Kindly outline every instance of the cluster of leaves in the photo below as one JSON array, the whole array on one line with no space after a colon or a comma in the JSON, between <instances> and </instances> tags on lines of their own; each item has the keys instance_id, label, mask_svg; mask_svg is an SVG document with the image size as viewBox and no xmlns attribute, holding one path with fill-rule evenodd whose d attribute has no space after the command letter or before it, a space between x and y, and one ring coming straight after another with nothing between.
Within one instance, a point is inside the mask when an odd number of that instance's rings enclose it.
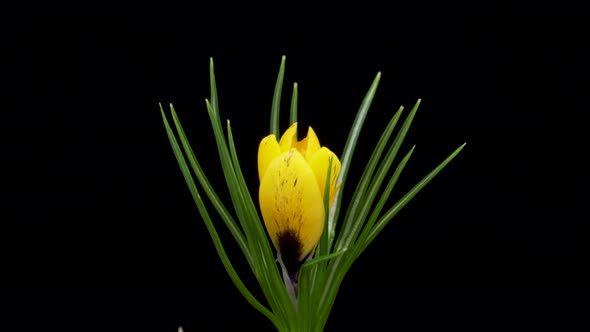
<instances>
[{"instance_id":1,"label":"cluster of leaves","mask_svg":"<svg viewBox=\"0 0 590 332\"><path fill-rule=\"evenodd\" d=\"M229 119L224 133L219 111L213 61L210 60L210 100L206 100L206 106L214 133L218 151L236 219L219 198L204 173L191 147L173 106L169 105L176 133L175 134L161 106L162 117L173 151L189 189L213 241L218 254L230 278L247 301L270 320L279 331L322 331L326 323L342 280L352 264L399 211L420 191L461 151L465 144L459 147L393 205L384 210L389 197L414 150L413 146L393 168L393 163L396 158L420 104L419 99L403 122L395 137L391 138L403 112L403 106L394 114L378 142L356 187L337 235L336 228L342 206L342 196L355 147L382 74L377 74L361 104L349 134L341 159L342 167L337 181L343 183L332 207L328 208L329 193L324 196L326 211L325 228L313 258L304 263L299 272L298 302L294 305L279 271L271 245L244 179L236 152ZM266 299L267 306L263 305L244 284L236 272L226 252L199 191L204 192L240 247ZM285 66L285 58L283 56L280 67L272 103L270 133L279 137L280 104ZM297 86L295 82L292 95L289 120L292 124L297 121ZM198 189L195 177L200 185ZM331 178L328 172L327 181Z\"/></svg>"}]
</instances>

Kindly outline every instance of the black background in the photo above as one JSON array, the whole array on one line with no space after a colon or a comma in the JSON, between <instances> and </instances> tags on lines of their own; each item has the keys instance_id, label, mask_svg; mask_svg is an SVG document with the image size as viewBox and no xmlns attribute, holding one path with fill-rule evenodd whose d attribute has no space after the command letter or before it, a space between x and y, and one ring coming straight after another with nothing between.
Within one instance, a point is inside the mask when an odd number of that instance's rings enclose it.
<instances>
[{"instance_id":1,"label":"black background","mask_svg":"<svg viewBox=\"0 0 590 332\"><path fill-rule=\"evenodd\" d=\"M392 203L464 141L468 143L462 153L394 219L351 269L340 291L326 330L353 328L397 330L450 329L454 330L515 329L552 325L563 331L583 323L588 311L589 220L582 210L582 186L588 179L582 161L587 152L583 114L587 109L589 43L584 18L501 16L434 16L409 18L367 15L344 17L239 17L198 12L177 16L34 17L7 24L3 44L3 118L0 122L2 178L2 220L0 224L1 330L118 331L173 331L182 324L186 331L243 329L272 330L271 324L244 300L228 278L190 196L167 141L157 103L174 103L203 167L222 196L227 197L204 101L209 96L208 57L215 61L222 119L230 118L243 168L253 193L257 193L256 154L258 141L268 133L270 104L281 55L287 56L283 110L287 109L293 81L299 84L300 124L314 128L323 144L340 153L360 102L378 70L383 76L352 165L350 180L359 178L363 165L388 120L400 104L409 110L418 97L424 100L402 152L416 144L416 150L392 198ZM255 285L237 249L221 225L220 230L236 267L250 285Z\"/></svg>"}]
</instances>

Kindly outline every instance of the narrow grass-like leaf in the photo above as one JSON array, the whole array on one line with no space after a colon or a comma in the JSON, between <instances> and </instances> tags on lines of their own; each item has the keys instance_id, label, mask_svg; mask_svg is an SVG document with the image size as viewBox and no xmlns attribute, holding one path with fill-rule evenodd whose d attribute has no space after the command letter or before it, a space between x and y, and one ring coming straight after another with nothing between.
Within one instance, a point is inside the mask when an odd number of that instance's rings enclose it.
<instances>
[{"instance_id":1,"label":"narrow grass-like leaf","mask_svg":"<svg viewBox=\"0 0 590 332\"><path fill-rule=\"evenodd\" d=\"M301 269L306 268L310 268L315 265L337 257L342 255L348 251L348 248L345 248L341 250L333 253L318 257L316 257L307 261L302 265Z\"/></svg>"},{"instance_id":2,"label":"narrow grass-like leaf","mask_svg":"<svg viewBox=\"0 0 590 332\"><path fill-rule=\"evenodd\" d=\"M330 211L329 221L328 226L329 246L331 246L335 235L336 222L340 211L340 207L342 199L342 192L346 184L346 179L352 158L361 130L380 81L381 73L378 72L372 83L359 108L351 129L341 157L341 168L337 183L342 182L339 190L335 198L334 206ZM319 304L320 310L325 311L330 309L325 307L328 305L328 298L330 290L335 279L339 264L343 257L340 256L331 263L328 271L328 275L325 286L319 299Z\"/></svg>"},{"instance_id":3,"label":"narrow grass-like leaf","mask_svg":"<svg viewBox=\"0 0 590 332\"><path fill-rule=\"evenodd\" d=\"M319 285L312 282L311 276L313 275L311 269L315 268L320 263L324 263L347 252L347 248L340 251L323 256L317 257L309 260L302 265L299 272L299 306L298 315L301 315L299 329L301 331L314 331L317 330L311 327L317 322L317 315L319 311L317 305L314 294L317 294L317 289Z\"/></svg>"},{"instance_id":4,"label":"narrow grass-like leaf","mask_svg":"<svg viewBox=\"0 0 590 332\"><path fill-rule=\"evenodd\" d=\"M248 215L248 220L252 227L251 234L249 239L252 244L258 247L257 254L265 257L266 260L273 261L273 256L268 239L250 195L241 170L238 159L230 123L228 119L227 127L230 155L232 159L232 163L236 170L236 187L241 193L244 200L246 212ZM287 304L291 303L287 293L282 286L281 278L275 264L270 266L260 264L258 267L261 274L259 282L269 303L273 303L272 307L277 311L281 310L287 318L292 314Z\"/></svg>"},{"instance_id":5,"label":"narrow grass-like leaf","mask_svg":"<svg viewBox=\"0 0 590 332\"><path fill-rule=\"evenodd\" d=\"M369 187L369 193L362 199L362 203L360 206L364 208L360 213L354 214L359 220L353 220L358 225L362 225L366 217L368 207L370 207L375 196L379 187L400 147L411 124L420 102L420 99L416 104L406 119L394 141L384 160L377 171L377 175ZM342 279L348 268L344 268L340 265L350 266L355 258L355 256L351 254L335 259L329 267L327 280L325 289L320 300L324 310L329 310L337 293L332 288L338 288L339 283ZM345 241L340 242L340 247L348 247L361 229L359 226L352 228L350 234L353 234Z\"/></svg>"},{"instance_id":6,"label":"narrow grass-like leaf","mask_svg":"<svg viewBox=\"0 0 590 332\"><path fill-rule=\"evenodd\" d=\"M297 312L298 318L298 331L312 331L311 327L313 320L314 311L313 310L313 295L314 285L311 278L312 272L309 268L305 269L301 268L298 274L299 278L298 283L299 283L298 290L298 307Z\"/></svg>"},{"instance_id":7,"label":"narrow grass-like leaf","mask_svg":"<svg viewBox=\"0 0 590 332\"><path fill-rule=\"evenodd\" d=\"M235 182L232 183L236 192L238 192L243 202L243 207L247 217L248 222L246 223L251 227L248 233L249 238L248 239L251 245L257 246L256 255L267 255L272 258L270 248L265 251L264 245L268 246L268 241L261 227L261 223L259 217L244 179L239 162L231 128L230 121L227 119L227 130L229 150L231 162L235 170Z\"/></svg>"},{"instance_id":8,"label":"narrow grass-like leaf","mask_svg":"<svg viewBox=\"0 0 590 332\"><path fill-rule=\"evenodd\" d=\"M349 250L340 255L333 257L335 261L341 261L339 270L330 269L328 270L329 278L323 286L321 290L321 296L318 294L318 313L316 313L316 317L317 321L315 327L315 331L322 331L327 321L330 312L336 297L341 283L346 273L352 264L353 260L350 258L353 252Z\"/></svg>"},{"instance_id":9,"label":"narrow grass-like leaf","mask_svg":"<svg viewBox=\"0 0 590 332\"><path fill-rule=\"evenodd\" d=\"M244 231L249 248L255 258L258 256L255 249L256 247L252 240L252 223L248 223L248 215L247 204L242 192L236 185L238 181L235 168L231 160L226 140L224 136L219 113L217 98L217 90L214 69L213 61L211 58L210 63L210 77L211 103L206 99L207 109L213 129L218 151L227 185L232 199L232 202L241 225Z\"/></svg>"},{"instance_id":10,"label":"narrow grass-like leaf","mask_svg":"<svg viewBox=\"0 0 590 332\"><path fill-rule=\"evenodd\" d=\"M324 219L324 230L321 235L319 244L315 254L315 256L323 256L328 254L330 250L328 232L327 233L328 224L330 209L330 202L331 180L331 175L333 159L330 156L329 161L329 167L328 167L323 200L324 202L325 215Z\"/></svg>"},{"instance_id":11,"label":"narrow grass-like leaf","mask_svg":"<svg viewBox=\"0 0 590 332\"><path fill-rule=\"evenodd\" d=\"M398 165L375 207L372 212L361 234L355 242L355 252L352 259L355 260L361 254L365 247L364 244L366 242L366 238L373 228L373 227L389 197L402 172L410 158L416 146L413 146L408 153L404 157Z\"/></svg>"},{"instance_id":12,"label":"narrow grass-like leaf","mask_svg":"<svg viewBox=\"0 0 590 332\"><path fill-rule=\"evenodd\" d=\"M325 213L324 229L320 238L320 241L313 256L314 257L325 257L329 256L330 250L329 238L327 230L330 210L330 189L332 186L331 180L332 176L332 171L333 159L330 158L327 172L324 195L323 199L324 203ZM325 273L327 265L327 260L318 260L325 263L316 266L313 270L307 269L300 271L305 271L306 274L309 273L312 284L312 297L310 301L317 304L317 291L321 286L325 277Z\"/></svg>"},{"instance_id":13,"label":"narrow grass-like leaf","mask_svg":"<svg viewBox=\"0 0 590 332\"><path fill-rule=\"evenodd\" d=\"M275 87L273 98L271 111L270 134L274 134L277 139L280 137L280 104L284 75L285 67L285 63L286 57L282 55L281 63Z\"/></svg>"},{"instance_id":14,"label":"narrow grass-like leaf","mask_svg":"<svg viewBox=\"0 0 590 332\"><path fill-rule=\"evenodd\" d=\"M217 100L217 90L213 62L212 58L210 61L210 85L212 102L210 104L206 99L207 108L217 144L218 150L227 184L237 213L251 250L253 250L252 231L252 227L257 228L261 228L257 212L248 191L240 168L232 162L221 124ZM270 248L262 246L263 251L266 255L271 252ZM248 218L245 218L249 215L259 222L247 222ZM240 182L242 188L246 188L246 191L240 190L240 186L235 185ZM237 155L235 159L237 162Z\"/></svg>"},{"instance_id":15,"label":"narrow grass-like leaf","mask_svg":"<svg viewBox=\"0 0 590 332\"><path fill-rule=\"evenodd\" d=\"M336 195L333 209L331 209L328 227L329 237L329 244L331 247L335 234L335 230L337 219L339 214L342 197L342 192L346 184L346 180L355 148L363 125L373 99L381 77L381 73L378 72L362 102L354 121L351 129L344 149L341 156L341 168L337 183L342 182L340 189Z\"/></svg>"},{"instance_id":16,"label":"narrow grass-like leaf","mask_svg":"<svg viewBox=\"0 0 590 332\"><path fill-rule=\"evenodd\" d=\"M236 177L236 182L235 184L237 188L241 193L244 200L245 208L249 217L249 223L251 223L253 227L253 231L254 241L260 245L261 253L270 257L272 257L272 251L267 237L255 205L250 194L241 169L239 162L229 119L227 122L227 128L230 154L235 171Z\"/></svg>"},{"instance_id":17,"label":"narrow grass-like leaf","mask_svg":"<svg viewBox=\"0 0 590 332\"><path fill-rule=\"evenodd\" d=\"M240 229L215 192L203 171L192 149L179 120L176 111L171 103L170 107L174 123L180 140L183 146L186 155L193 170L205 192L216 210L228 228L246 257L249 264L255 273L254 267L255 269L254 259L247 246L247 242L241 229Z\"/></svg>"},{"instance_id":18,"label":"narrow grass-like leaf","mask_svg":"<svg viewBox=\"0 0 590 332\"><path fill-rule=\"evenodd\" d=\"M342 247L344 243L351 243L352 232L354 225L359 222L356 218L356 212L359 206L364 200L365 195L370 183L377 165L393 131L404 109L402 105L390 120L386 128L380 138L371 156L359 181L351 200L336 244L336 248Z\"/></svg>"},{"instance_id":19,"label":"narrow grass-like leaf","mask_svg":"<svg viewBox=\"0 0 590 332\"><path fill-rule=\"evenodd\" d=\"M372 180L367 192L359 201L363 203L357 205L355 209L350 209L349 219L345 221L349 222L344 226L353 225L349 228L345 229L342 235L343 239L341 245L345 247L349 247L361 230L363 223L365 222L370 209L392 164L399 150L412 123L421 101L419 98L412 110L405 120L398 134L392 144L384 159L378 168L376 173Z\"/></svg>"},{"instance_id":20,"label":"narrow grass-like leaf","mask_svg":"<svg viewBox=\"0 0 590 332\"><path fill-rule=\"evenodd\" d=\"M213 129L216 143L224 175L232 200L233 205L242 228L244 230L249 247L255 257L253 249L248 239L249 227L245 221L244 217L245 217L244 205L239 196L240 194L233 185L236 181L236 177L229 153L228 149L219 118L219 113L216 82L213 59L210 57L210 79L211 101L206 100L207 109Z\"/></svg>"},{"instance_id":21,"label":"narrow grass-like leaf","mask_svg":"<svg viewBox=\"0 0 590 332\"><path fill-rule=\"evenodd\" d=\"M227 186L229 190L233 205L243 230L244 230L250 251L256 256L256 251L251 240L251 226L247 221L248 214L247 213L244 206L244 201L240 191L238 189L235 184L237 180L234 168L231 161L227 144L220 124L211 105L207 99L206 104L213 130L223 171Z\"/></svg>"},{"instance_id":22,"label":"narrow grass-like leaf","mask_svg":"<svg viewBox=\"0 0 590 332\"><path fill-rule=\"evenodd\" d=\"M225 177L232 201L241 225L244 230L249 248L257 262L257 267L269 267L261 262L265 260L265 246L256 240L256 222L252 222L251 213L247 207L246 199L243 193L237 184L239 182L236 173L224 135L221 127L219 118L212 109L211 104L206 100L207 107L214 133ZM282 322L294 321L294 314L292 308L280 303L284 303L284 295L285 290L280 280L282 280L275 267L274 269L266 268L259 270L263 272L258 275L262 280L260 284L267 299L275 314L279 316ZM266 256L272 256L271 253Z\"/></svg>"},{"instance_id":23,"label":"narrow grass-like leaf","mask_svg":"<svg viewBox=\"0 0 590 332\"><path fill-rule=\"evenodd\" d=\"M161 113L167 135L180 168L195 203L204 221L208 231L212 239L217 252L228 274L240 292L246 299L249 303L269 319L278 329L282 329L282 323L276 319L276 316L265 307L253 296L242 282L230 261L225 251L218 234L198 192L194 181L180 147L166 117L163 109L160 104Z\"/></svg>"},{"instance_id":24,"label":"narrow grass-like leaf","mask_svg":"<svg viewBox=\"0 0 590 332\"><path fill-rule=\"evenodd\" d=\"M298 112L298 108L297 110L298 104L298 84L294 82L293 88L293 92L291 100L290 114L290 118L289 125L291 125L296 122L297 122Z\"/></svg>"},{"instance_id":25,"label":"narrow grass-like leaf","mask_svg":"<svg viewBox=\"0 0 590 332\"><path fill-rule=\"evenodd\" d=\"M254 273L261 280L260 285L271 307L276 315L280 317L285 317L289 314L286 311L285 306L280 304L280 300L271 294L281 294L280 287L268 288L273 286L272 279L269 280L268 269L260 269L265 266L261 262L264 258L263 247L260 243L256 241L255 226L251 219L251 215L246 206L246 200L238 184L239 183L229 150L221 127L219 118L212 109L211 104L206 100L207 107L217 144L222 166L229 191L240 222L245 233L249 249L252 252L258 268ZM286 318L280 319L283 323Z\"/></svg>"},{"instance_id":26,"label":"narrow grass-like leaf","mask_svg":"<svg viewBox=\"0 0 590 332\"><path fill-rule=\"evenodd\" d=\"M214 71L214 65L213 58L210 58L210 98L213 111L215 112L217 116L219 115L218 100L216 84L216 81Z\"/></svg>"},{"instance_id":27,"label":"narrow grass-like leaf","mask_svg":"<svg viewBox=\"0 0 590 332\"><path fill-rule=\"evenodd\" d=\"M385 226L407 203L431 181L464 147L467 144L465 143L458 148L431 172L427 175L407 193L390 209L382 216L368 236L364 245L366 246L372 242L377 235Z\"/></svg>"}]
</instances>

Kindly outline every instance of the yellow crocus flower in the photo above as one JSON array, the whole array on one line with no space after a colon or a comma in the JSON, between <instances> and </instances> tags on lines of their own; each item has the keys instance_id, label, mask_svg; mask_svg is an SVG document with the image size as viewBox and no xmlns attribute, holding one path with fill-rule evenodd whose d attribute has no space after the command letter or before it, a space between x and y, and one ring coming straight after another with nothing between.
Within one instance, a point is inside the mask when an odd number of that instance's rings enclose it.
<instances>
[{"instance_id":1,"label":"yellow crocus flower","mask_svg":"<svg viewBox=\"0 0 590 332\"><path fill-rule=\"evenodd\" d=\"M297 123L293 123L287 130L278 143L274 133L266 137L260 143L258 155L258 168L260 183L259 197L260 207L266 228L279 255L289 272L296 273L302 261L312 253L320 239L324 226L325 215L324 200L326 181L331 158L332 166L329 192L331 206L339 186L335 183L341 168L340 161L334 153L325 147L321 147L318 139L313 129L309 126L307 136L302 140L297 142Z\"/></svg>"}]
</instances>

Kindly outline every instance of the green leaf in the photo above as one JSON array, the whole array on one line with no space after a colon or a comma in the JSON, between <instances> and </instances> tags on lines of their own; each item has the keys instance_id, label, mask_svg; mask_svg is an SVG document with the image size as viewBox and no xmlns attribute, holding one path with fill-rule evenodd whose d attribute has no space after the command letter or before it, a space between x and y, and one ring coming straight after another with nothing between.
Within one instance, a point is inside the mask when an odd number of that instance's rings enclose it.
<instances>
[{"instance_id":1,"label":"green leaf","mask_svg":"<svg viewBox=\"0 0 590 332\"><path fill-rule=\"evenodd\" d=\"M362 102L354 121L349 134L345 147L341 156L341 168L337 183L342 182L340 189L336 195L334 205L330 212L329 224L328 225L329 244L331 247L335 234L335 230L337 219L339 214L342 197L341 193L346 185L346 180L355 148L363 125L373 99L381 77L381 73L378 72Z\"/></svg>"},{"instance_id":2,"label":"green leaf","mask_svg":"<svg viewBox=\"0 0 590 332\"><path fill-rule=\"evenodd\" d=\"M331 175L333 160L331 156L329 159L329 166L327 172L323 201L324 201L325 214L324 229L322 233L318 247L316 251L316 256L323 256L328 254L330 249L329 243L328 232L324 231L328 228L328 224L330 209L330 201Z\"/></svg>"},{"instance_id":3,"label":"green leaf","mask_svg":"<svg viewBox=\"0 0 590 332\"><path fill-rule=\"evenodd\" d=\"M298 101L298 84L294 82L292 98L291 99L290 118L289 125L291 125L296 122L297 122L297 115L298 109L297 111ZM278 140L278 135L277 138Z\"/></svg>"},{"instance_id":4,"label":"green leaf","mask_svg":"<svg viewBox=\"0 0 590 332\"><path fill-rule=\"evenodd\" d=\"M281 329L282 325L280 321L276 319L276 316L260 303L250 292L242 282L230 261L225 251L220 238L197 190L196 185L191 174L188 166L177 141L166 117L162 106L160 105L161 114L165 127L167 135L180 168L195 203L204 221L208 231L213 241L216 250L226 271L240 292L250 304L268 318L277 328Z\"/></svg>"},{"instance_id":5,"label":"green leaf","mask_svg":"<svg viewBox=\"0 0 590 332\"><path fill-rule=\"evenodd\" d=\"M372 83L361 104L358 111L350 131L345 147L341 156L341 169L337 182L341 182L340 189L336 195L334 204L330 212L328 225L329 247L331 247L335 236L335 229L340 209L342 198L342 192L346 184L346 180L355 148L363 125L369 110L382 74L378 72ZM339 262L345 257L340 256L330 263L324 284L317 299L321 319L318 323L319 327L324 325L333 302L332 297L334 297L338 287L333 286L336 281Z\"/></svg>"},{"instance_id":6,"label":"green leaf","mask_svg":"<svg viewBox=\"0 0 590 332\"><path fill-rule=\"evenodd\" d=\"M291 300L283 286L282 280L275 264L270 265L265 263L274 260L269 241L249 192L241 170L236 151L229 119L227 125L228 136L230 155L234 166L236 170L236 175L235 190L240 192L244 205L248 220L247 224L251 227L248 234L248 240L256 249L256 255L259 260L256 266L259 271L256 274L260 285L266 297L274 311L281 311L284 316L294 320L295 318L292 313Z\"/></svg>"},{"instance_id":7,"label":"green leaf","mask_svg":"<svg viewBox=\"0 0 590 332\"><path fill-rule=\"evenodd\" d=\"M252 220L252 210L249 206L245 193L237 184L239 182L235 166L233 163L223 131L219 115L219 111L214 104L206 100L207 108L213 130L224 175L237 216L245 235L249 250L251 251L257 267L253 272L260 279L259 282L263 292L274 312L282 323L291 323L295 320L294 307L285 304L290 302L273 258L271 261L272 253L270 248L257 240L256 232L257 222ZM217 98L217 89L215 85L213 66L210 67L211 83L211 94L212 98Z\"/></svg>"},{"instance_id":8,"label":"green leaf","mask_svg":"<svg viewBox=\"0 0 590 332\"><path fill-rule=\"evenodd\" d=\"M210 58L210 89L211 95L210 97L212 108L216 114L216 116L219 116L218 99L217 93L216 82L214 71L214 65L213 58Z\"/></svg>"},{"instance_id":9,"label":"green leaf","mask_svg":"<svg viewBox=\"0 0 590 332\"><path fill-rule=\"evenodd\" d=\"M365 222L362 220L358 220L358 213L356 213L360 206L364 201L365 196L377 165L393 131L404 109L402 105L390 120L387 126L379 140L365 168L350 202L347 213L344 219L342 228L339 235L338 240L336 244L336 248L340 248L346 246L342 243L346 243L350 244L354 235L352 232L354 227L359 227L359 223Z\"/></svg>"},{"instance_id":10,"label":"green leaf","mask_svg":"<svg viewBox=\"0 0 590 332\"><path fill-rule=\"evenodd\" d=\"M280 138L280 107L281 95L283 83L285 67L285 63L286 57L282 55L280 67L275 87L273 98L271 111L270 134L274 134L277 138Z\"/></svg>"},{"instance_id":11,"label":"green leaf","mask_svg":"<svg viewBox=\"0 0 590 332\"><path fill-rule=\"evenodd\" d=\"M316 257L307 261L302 265L301 269L306 268L310 268L315 265L326 261L337 257L342 255L348 251L348 248L345 248L341 250L333 253L322 256Z\"/></svg>"},{"instance_id":12,"label":"green leaf","mask_svg":"<svg viewBox=\"0 0 590 332\"><path fill-rule=\"evenodd\" d=\"M421 100L419 99L404 122L400 131L394 140L387 154L377 170L375 175L372 179L367 192L360 198L351 205L349 216L344 225L345 228L342 235L343 239L341 246L346 247L350 247L352 242L357 237L373 203L390 168L401 146L414 118L420 104ZM359 203L356 206L354 203Z\"/></svg>"},{"instance_id":13,"label":"green leaf","mask_svg":"<svg viewBox=\"0 0 590 332\"><path fill-rule=\"evenodd\" d=\"M246 257L250 266L254 271L254 259L247 246L245 236L219 198L215 192L203 171L191 147L175 110L171 103L170 107L174 123L185 153L194 172L208 197L235 239Z\"/></svg>"},{"instance_id":14,"label":"green leaf","mask_svg":"<svg viewBox=\"0 0 590 332\"><path fill-rule=\"evenodd\" d=\"M365 247L366 239L368 235L372 229L391 193L398 179L410 158L415 148L414 145L398 165L379 200L377 204L373 210L370 217L357 241L355 243L355 252L352 259L355 260L361 254Z\"/></svg>"},{"instance_id":15,"label":"green leaf","mask_svg":"<svg viewBox=\"0 0 590 332\"><path fill-rule=\"evenodd\" d=\"M234 208L241 226L248 240L248 247L255 257L255 250L250 240L250 228L247 222L247 214L244 207L243 198L240 192L237 188L235 184L237 180L234 168L231 161L228 148L220 123L216 114L208 100L206 100L207 108L213 129L224 176L228 187Z\"/></svg>"},{"instance_id":16,"label":"green leaf","mask_svg":"<svg viewBox=\"0 0 590 332\"><path fill-rule=\"evenodd\" d=\"M298 312L301 321L299 326L301 331L312 331L317 329L311 327L316 324L318 320L317 316L319 312L316 299L317 291L321 286L321 283L314 283L311 277L313 274L312 269L317 267L318 264L327 262L329 260L342 255L348 250L346 248L340 251L308 260L301 267L299 273L299 308Z\"/></svg>"},{"instance_id":17,"label":"green leaf","mask_svg":"<svg viewBox=\"0 0 590 332\"><path fill-rule=\"evenodd\" d=\"M440 164L417 184L405 195L389 210L382 217L377 223L369 235L364 245L366 246L373 241L376 236L397 213L419 192L443 169L444 169L449 162L465 147L466 142L459 147Z\"/></svg>"}]
</instances>

